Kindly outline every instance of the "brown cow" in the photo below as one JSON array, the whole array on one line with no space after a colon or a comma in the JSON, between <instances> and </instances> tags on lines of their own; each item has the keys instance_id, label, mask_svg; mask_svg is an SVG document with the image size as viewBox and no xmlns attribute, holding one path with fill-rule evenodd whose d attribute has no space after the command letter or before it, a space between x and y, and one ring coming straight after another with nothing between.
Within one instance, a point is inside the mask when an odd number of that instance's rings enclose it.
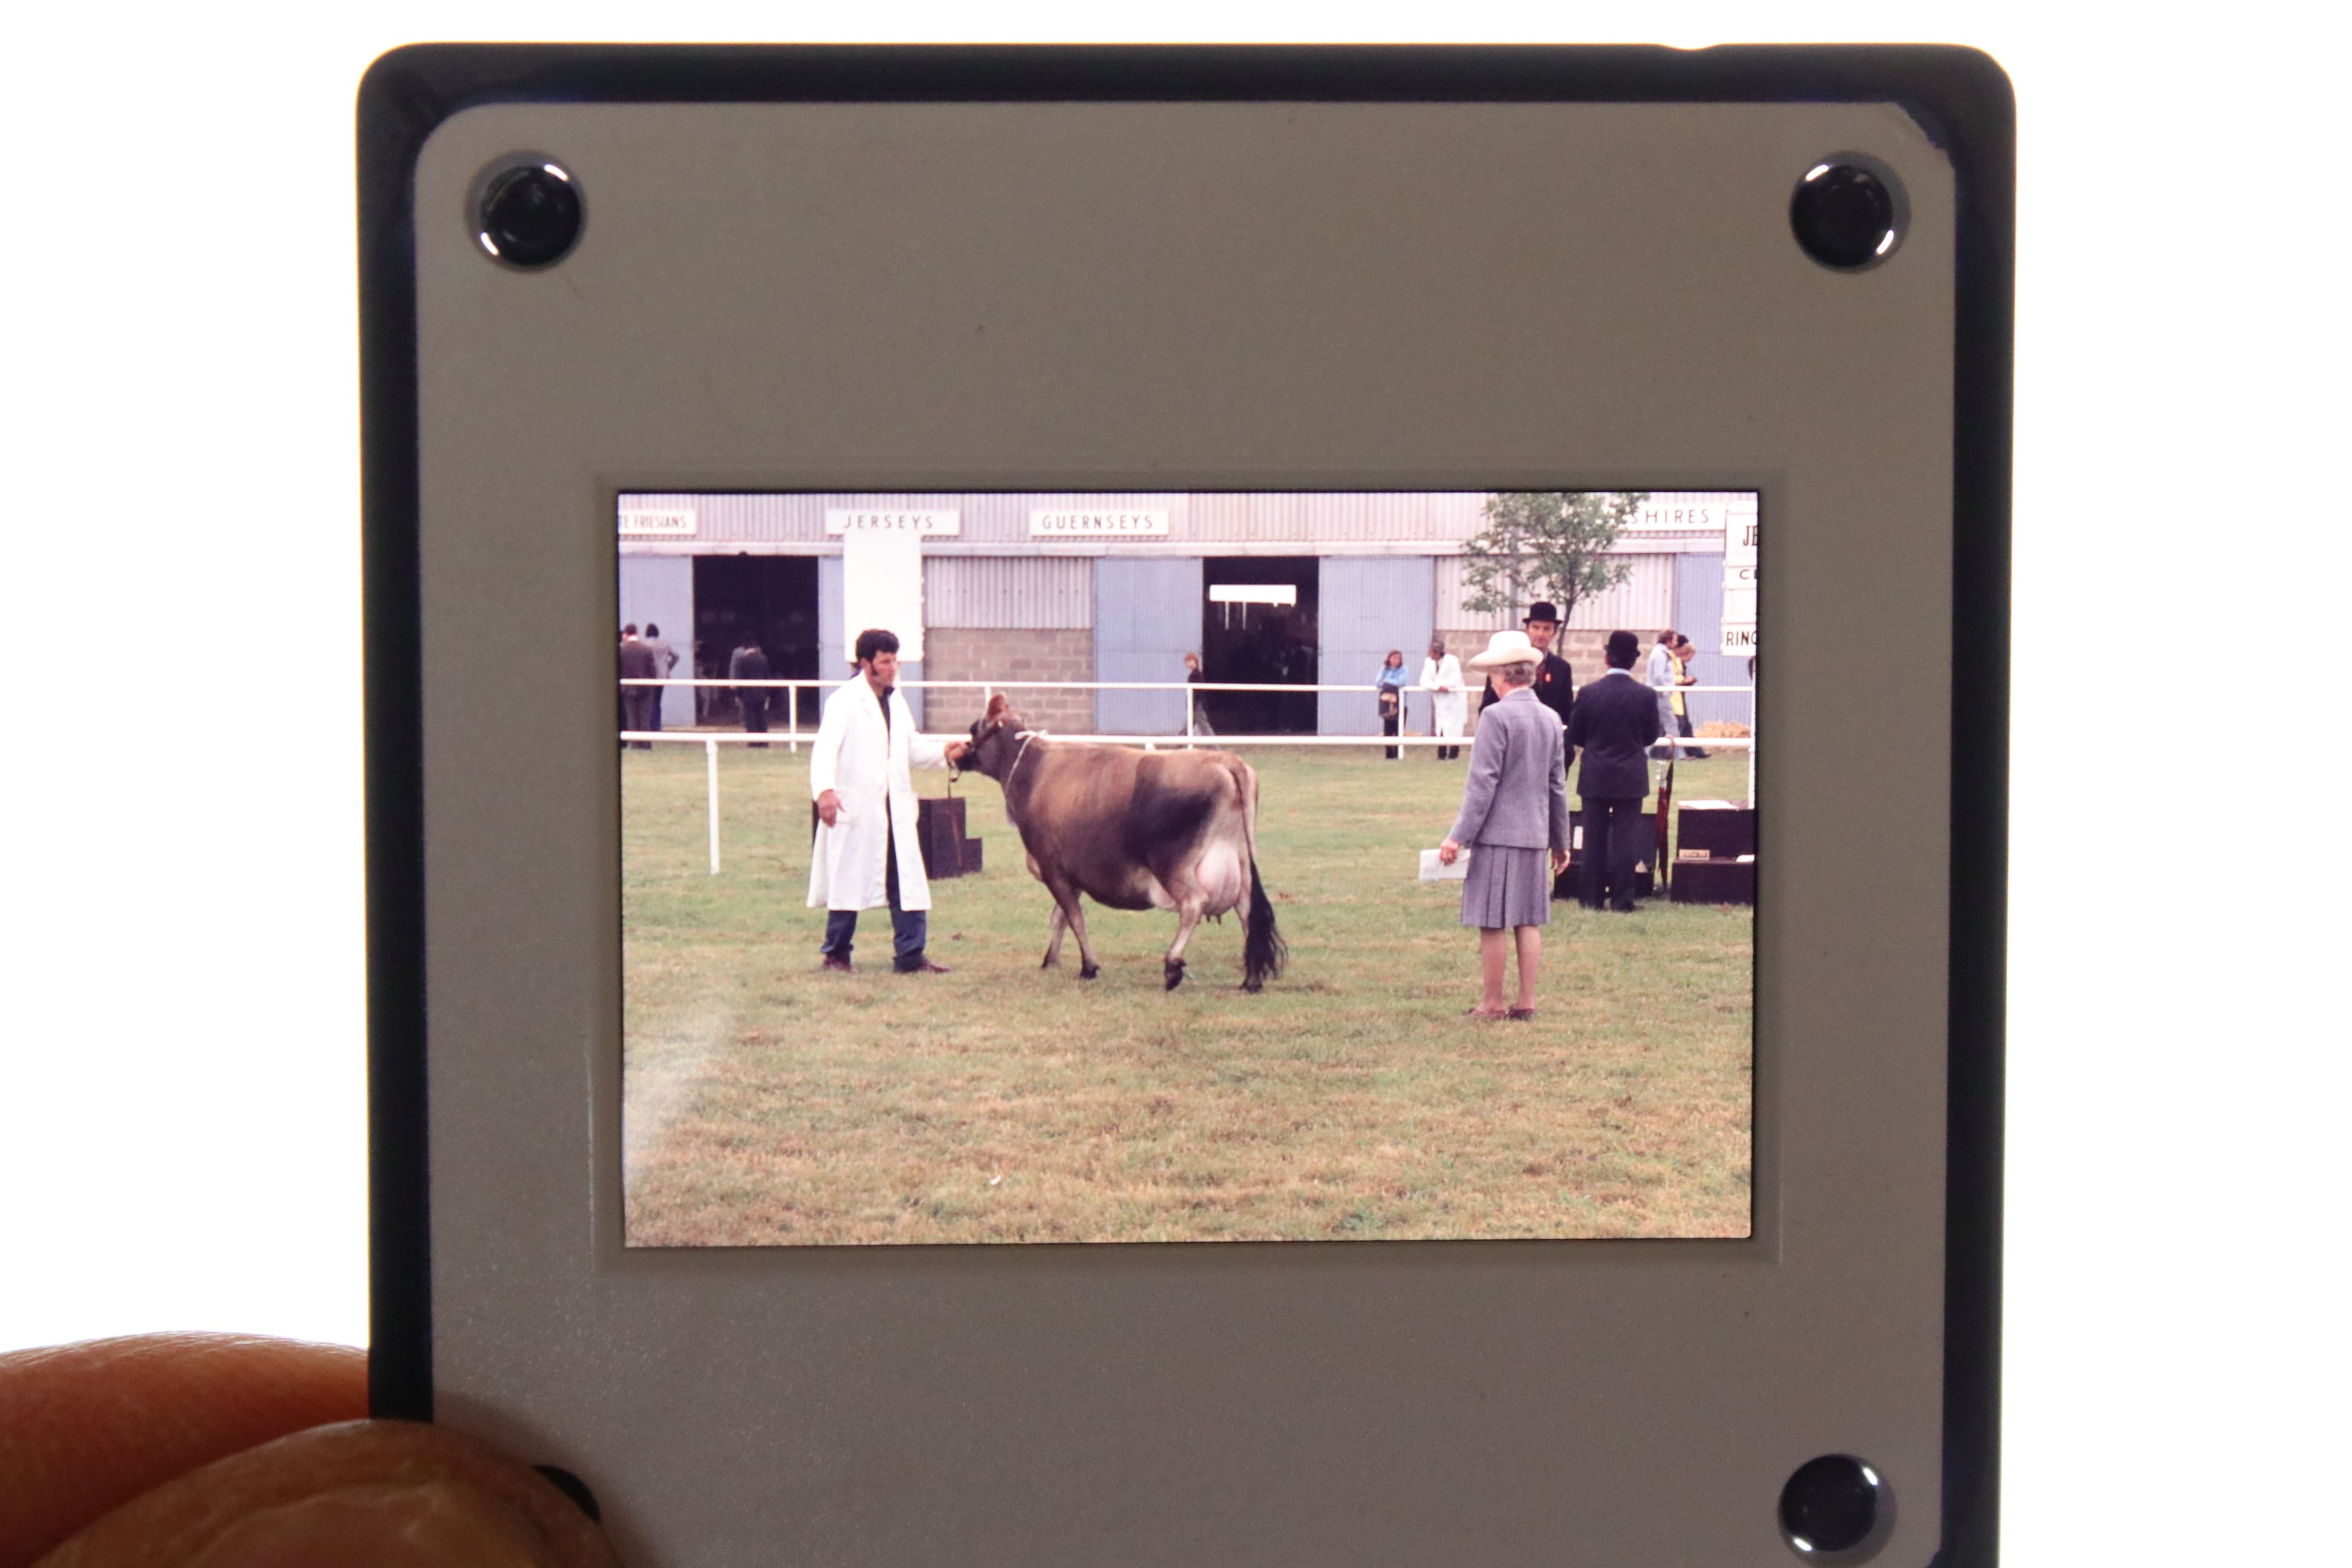
<instances>
[{"instance_id":1,"label":"brown cow","mask_svg":"<svg viewBox=\"0 0 2352 1568\"><path fill-rule=\"evenodd\" d=\"M1255 844L1257 781L1254 770L1238 757L1222 751L1147 752L1131 747L1050 742L1027 731L1000 693L971 730L971 746L959 765L996 779L1003 791L1008 816L1022 837L1030 870L1052 893L1056 905L1043 966L1056 967L1066 926L1076 933L1085 980L1098 974L1079 901L1081 894L1120 910L1171 909L1179 914L1179 928L1162 963L1165 986L1172 990L1183 980L1185 944L1202 918L1240 910L1244 927L1244 990L1254 993L1280 972L1286 952L1256 868Z\"/></svg>"}]
</instances>

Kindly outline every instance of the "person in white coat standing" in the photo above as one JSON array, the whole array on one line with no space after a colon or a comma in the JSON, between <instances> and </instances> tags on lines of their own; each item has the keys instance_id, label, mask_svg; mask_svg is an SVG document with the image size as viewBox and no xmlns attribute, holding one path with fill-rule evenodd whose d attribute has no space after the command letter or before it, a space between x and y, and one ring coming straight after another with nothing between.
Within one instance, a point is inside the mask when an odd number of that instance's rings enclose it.
<instances>
[{"instance_id":1,"label":"person in white coat standing","mask_svg":"<svg viewBox=\"0 0 2352 1568\"><path fill-rule=\"evenodd\" d=\"M855 646L859 675L827 698L811 755L809 784L818 815L807 905L829 910L822 952L824 969L848 971L858 911L887 904L893 919L895 969L900 973L947 973L925 953L929 893L917 836L917 798L911 780L911 767L940 767L960 758L968 743L920 737L904 697L895 690L899 641L889 630L861 631Z\"/></svg>"},{"instance_id":2,"label":"person in white coat standing","mask_svg":"<svg viewBox=\"0 0 2352 1568\"><path fill-rule=\"evenodd\" d=\"M1439 737L1461 738L1465 724L1467 699L1459 658L1447 652L1443 638L1433 638L1419 678L1420 688L1433 694L1433 733ZM1459 746L1434 748L1440 761L1459 758Z\"/></svg>"}]
</instances>

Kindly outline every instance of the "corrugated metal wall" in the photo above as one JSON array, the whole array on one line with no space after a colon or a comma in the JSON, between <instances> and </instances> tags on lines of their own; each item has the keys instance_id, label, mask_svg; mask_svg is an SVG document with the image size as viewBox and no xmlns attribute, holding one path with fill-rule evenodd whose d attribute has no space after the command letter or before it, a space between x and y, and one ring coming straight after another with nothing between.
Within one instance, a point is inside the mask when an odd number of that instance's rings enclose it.
<instances>
[{"instance_id":1,"label":"corrugated metal wall","mask_svg":"<svg viewBox=\"0 0 2352 1568\"><path fill-rule=\"evenodd\" d=\"M1204 587L1200 557L1104 557L1095 564L1096 679L1106 681L1181 681L1183 678L1182 655L1197 649L1201 634ZM1096 722L1101 733L1164 734L1181 731L1185 704L1181 691L1104 691L1097 693Z\"/></svg>"},{"instance_id":2,"label":"corrugated metal wall","mask_svg":"<svg viewBox=\"0 0 2352 1568\"><path fill-rule=\"evenodd\" d=\"M1625 555L1633 569L1626 583L1579 604L1569 623L1571 629L1655 631L1672 623L1675 586L1675 554ZM1438 625L1450 628L1492 631L1518 626L1519 616L1500 612L1474 612L1463 608L1465 557L1454 555L1435 557L1434 594Z\"/></svg>"},{"instance_id":3,"label":"corrugated metal wall","mask_svg":"<svg viewBox=\"0 0 2352 1568\"><path fill-rule=\"evenodd\" d=\"M1702 685L1750 685L1745 658L1727 658L1716 651L1720 647L1723 557L1691 554L1677 559L1675 606L1670 624L1701 650L1689 668ZM1737 693L1687 695L1685 701L1694 726L1717 720L1753 724L1751 697Z\"/></svg>"},{"instance_id":4,"label":"corrugated metal wall","mask_svg":"<svg viewBox=\"0 0 2352 1568\"><path fill-rule=\"evenodd\" d=\"M1324 558L1319 568L1318 611L1320 643L1319 683L1371 684L1387 652L1393 648L1404 652L1408 682L1416 680L1433 630L1434 560L1426 556L1337 556ZM1377 701L1371 693L1323 692L1318 699L1318 732L1325 734L1379 734ZM1426 698L1417 698L1407 704L1426 728Z\"/></svg>"},{"instance_id":5,"label":"corrugated metal wall","mask_svg":"<svg viewBox=\"0 0 2352 1568\"><path fill-rule=\"evenodd\" d=\"M845 627L845 600L843 561L836 555L818 560L818 605L819 635L818 672L821 679L838 679L847 668L843 655L847 633Z\"/></svg>"},{"instance_id":6,"label":"corrugated metal wall","mask_svg":"<svg viewBox=\"0 0 2352 1568\"><path fill-rule=\"evenodd\" d=\"M923 563L926 626L952 628L1085 628L1093 626L1093 560L1086 557L1036 557L930 556Z\"/></svg>"},{"instance_id":7,"label":"corrugated metal wall","mask_svg":"<svg viewBox=\"0 0 2352 1568\"><path fill-rule=\"evenodd\" d=\"M657 625L679 658L668 674L673 679L693 678L694 595L691 560L681 557L621 557L617 582L620 624ZM693 688L663 688L661 717L665 727L692 725L695 714Z\"/></svg>"},{"instance_id":8,"label":"corrugated metal wall","mask_svg":"<svg viewBox=\"0 0 2352 1568\"><path fill-rule=\"evenodd\" d=\"M623 510L691 509L698 516L692 538L661 542L659 548L694 549L743 543L824 548L824 512L850 508L952 510L961 512L959 534L927 546L948 553L1007 545L1033 548L1028 521L1032 510L1087 509L1165 511L1171 529L1166 538L1136 542L1146 549L1196 542L1220 546L1301 543L1341 548L1420 542L1452 544L1482 531L1487 492L1151 492L888 493L852 494L633 494L621 497ZM1683 528L1635 528L1627 534L1631 547L1665 552L1706 543ZM1729 503L1724 492L1656 492L1652 515L1668 519L1674 503ZM1083 550L1118 549L1119 541L1070 540L1053 542Z\"/></svg>"}]
</instances>

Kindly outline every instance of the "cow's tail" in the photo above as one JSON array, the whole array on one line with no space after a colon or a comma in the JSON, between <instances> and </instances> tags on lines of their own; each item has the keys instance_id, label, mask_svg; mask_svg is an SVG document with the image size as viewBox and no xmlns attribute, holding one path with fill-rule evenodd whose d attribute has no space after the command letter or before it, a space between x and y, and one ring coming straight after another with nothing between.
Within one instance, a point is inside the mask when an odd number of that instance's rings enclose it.
<instances>
[{"instance_id":1,"label":"cow's tail","mask_svg":"<svg viewBox=\"0 0 2352 1568\"><path fill-rule=\"evenodd\" d=\"M1237 757L1230 763L1240 794L1249 862L1250 906L1244 942L1244 991L1257 993L1266 979L1279 977L1286 959L1286 945L1277 929L1274 909L1265 890L1259 872L1255 831L1257 781L1254 769Z\"/></svg>"}]
</instances>

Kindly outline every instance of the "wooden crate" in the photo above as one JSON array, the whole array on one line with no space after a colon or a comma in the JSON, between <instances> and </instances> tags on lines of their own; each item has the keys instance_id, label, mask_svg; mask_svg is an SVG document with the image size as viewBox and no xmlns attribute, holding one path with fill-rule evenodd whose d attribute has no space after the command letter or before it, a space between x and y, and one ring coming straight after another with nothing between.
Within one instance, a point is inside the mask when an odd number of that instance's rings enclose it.
<instances>
[{"instance_id":1,"label":"wooden crate","mask_svg":"<svg viewBox=\"0 0 2352 1568\"><path fill-rule=\"evenodd\" d=\"M918 846L927 879L933 880L979 873L983 868L983 843L979 838L967 836L965 801L961 797L924 797L918 800ZM815 805L812 803L810 818L813 841L819 820Z\"/></svg>"},{"instance_id":2,"label":"wooden crate","mask_svg":"<svg viewBox=\"0 0 2352 1568\"><path fill-rule=\"evenodd\" d=\"M1753 806L1740 803L1695 800L1677 803L1677 857L1693 850L1706 850L1709 858L1735 859L1741 855L1753 856L1758 852L1756 811Z\"/></svg>"},{"instance_id":3,"label":"wooden crate","mask_svg":"<svg viewBox=\"0 0 2352 1568\"><path fill-rule=\"evenodd\" d=\"M1672 868L1671 897L1673 901L1725 905L1755 903L1756 897L1756 862L1752 859L1714 858L1706 859L1678 859Z\"/></svg>"},{"instance_id":4,"label":"wooden crate","mask_svg":"<svg viewBox=\"0 0 2352 1568\"><path fill-rule=\"evenodd\" d=\"M1553 880L1552 897L1556 900L1578 900L1582 897L1583 858L1582 851L1584 814L1580 808L1570 809L1570 846L1569 868ZM1637 898L1654 897L1656 890L1654 839L1653 826L1655 814L1646 810L1643 813L1634 870L1634 893Z\"/></svg>"}]
</instances>

